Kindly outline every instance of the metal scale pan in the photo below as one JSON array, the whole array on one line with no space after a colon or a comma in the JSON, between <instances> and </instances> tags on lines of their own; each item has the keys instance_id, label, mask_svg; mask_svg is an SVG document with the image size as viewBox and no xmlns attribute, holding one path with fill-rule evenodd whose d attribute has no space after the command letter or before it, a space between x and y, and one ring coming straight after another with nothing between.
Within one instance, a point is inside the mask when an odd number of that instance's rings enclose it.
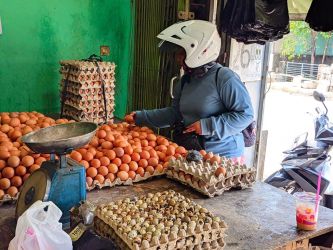
<instances>
[{"instance_id":1,"label":"metal scale pan","mask_svg":"<svg viewBox=\"0 0 333 250\"><path fill-rule=\"evenodd\" d=\"M41 129L35 132L32 132L22 137L21 140L24 143L32 150L37 153L48 154L55 154L60 155L68 153L68 151L74 149L79 148L89 143L96 131L97 127L96 123L86 122L76 122L72 123L62 124Z\"/></svg>"}]
</instances>

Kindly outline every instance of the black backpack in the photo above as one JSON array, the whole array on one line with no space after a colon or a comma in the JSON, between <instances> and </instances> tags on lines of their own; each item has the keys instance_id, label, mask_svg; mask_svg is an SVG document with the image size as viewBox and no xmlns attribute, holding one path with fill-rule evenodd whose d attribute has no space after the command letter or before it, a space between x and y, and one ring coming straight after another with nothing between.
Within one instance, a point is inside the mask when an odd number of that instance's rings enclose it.
<instances>
[{"instance_id":1,"label":"black backpack","mask_svg":"<svg viewBox=\"0 0 333 250\"><path fill-rule=\"evenodd\" d=\"M256 121L252 121L242 132L244 140L245 147L250 147L254 145L256 141ZM216 72L215 80L216 86L217 89L217 82L218 74L220 70L223 67L219 67ZM182 79L181 84L181 93L182 91L184 86L187 79ZM244 85L246 84L243 81Z\"/></svg>"}]
</instances>

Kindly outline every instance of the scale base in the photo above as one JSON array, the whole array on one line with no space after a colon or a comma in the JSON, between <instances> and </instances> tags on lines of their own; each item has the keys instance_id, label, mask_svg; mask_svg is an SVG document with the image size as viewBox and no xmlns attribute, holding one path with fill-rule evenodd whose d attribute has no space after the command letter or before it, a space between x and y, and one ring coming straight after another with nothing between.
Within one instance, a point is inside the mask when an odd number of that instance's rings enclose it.
<instances>
[{"instance_id":1,"label":"scale base","mask_svg":"<svg viewBox=\"0 0 333 250\"><path fill-rule=\"evenodd\" d=\"M38 200L54 202L59 208L63 214L60 220L64 229L69 228L70 218L70 209L86 199L86 183L85 168L72 159L68 158L67 161L67 167L63 168L59 168L59 162L55 162L47 161L42 164L41 168L33 173L25 182L19 195L16 207L16 218L23 214L34 202Z\"/></svg>"}]
</instances>

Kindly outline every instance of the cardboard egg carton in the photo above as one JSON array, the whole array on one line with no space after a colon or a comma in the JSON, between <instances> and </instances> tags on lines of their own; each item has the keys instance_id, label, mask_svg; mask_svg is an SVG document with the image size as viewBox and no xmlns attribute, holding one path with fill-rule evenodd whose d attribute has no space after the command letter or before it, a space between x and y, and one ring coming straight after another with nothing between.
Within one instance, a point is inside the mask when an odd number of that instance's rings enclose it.
<instances>
[{"instance_id":1,"label":"cardboard egg carton","mask_svg":"<svg viewBox=\"0 0 333 250\"><path fill-rule=\"evenodd\" d=\"M64 60L59 62L61 66L60 69L60 73L66 74L67 75L69 73L73 75L90 74L98 73L97 69L96 64L95 62L82 61L78 60ZM98 65L102 74L105 73L111 73L115 71L115 69L116 65L112 62L97 62Z\"/></svg>"},{"instance_id":2,"label":"cardboard egg carton","mask_svg":"<svg viewBox=\"0 0 333 250\"><path fill-rule=\"evenodd\" d=\"M144 196L136 197L132 199L126 199L98 206L95 211L95 221L94 226L96 231L100 234L117 242L120 249L128 249L135 250L146 249L150 250L175 249L223 249L225 244L224 239L227 226L219 217L216 217L206 209L180 194L170 190L164 192L152 194L150 193Z\"/></svg>"},{"instance_id":3,"label":"cardboard egg carton","mask_svg":"<svg viewBox=\"0 0 333 250\"><path fill-rule=\"evenodd\" d=\"M249 188L254 184L256 177L256 170L253 168L247 168L246 165L233 164L231 160L223 157L220 164L216 162L212 163L205 161L193 162L189 162L183 157L176 159L171 159L167 171L167 176L170 178L175 179L186 185L191 187L205 195L212 197L223 194L223 192L234 188ZM216 176L216 170L220 167L225 168L225 175L222 173Z\"/></svg>"},{"instance_id":4,"label":"cardboard egg carton","mask_svg":"<svg viewBox=\"0 0 333 250\"><path fill-rule=\"evenodd\" d=\"M139 182L152 178L152 177L161 176L165 174L165 171L161 172L158 172L156 169L155 172L152 174L148 173L150 172L145 172L144 176L137 174L136 175L134 179L129 179L125 181L122 181L118 178L117 178L112 182L108 179L107 178L103 184L102 184L95 180L94 180L92 185L89 187L86 183L86 188L89 192L90 191L96 188L97 188L101 189L105 187L112 187L118 185L133 185L133 183L138 182Z\"/></svg>"},{"instance_id":5,"label":"cardboard egg carton","mask_svg":"<svg viewBox=\"0 0 333 250\"><path fill-rule=\"evenodd\" d=\"M78 74L74 74L62 73L61 71L62 79L66 79L69 81L79 83L86 83L93 84L98 81L99 83L100 85L101 83L101 78L98 72L90 74L89 72L88 74L82 73ZM115 72L110 72L112 73L103 73L101 74L102 78L105 82L114 80L115 78Z\"/></svg>"},{"instance_id":6,"label":"cardboard egg carton","mask_svg":"<svg viewBox=\"0 0 333 250\"><path fill-rule=\"evenodd\" d=\"M87 82L78 82L68 81L67 84L67 89L73 89L73 91L76 91L80 89L101 89L102 86L101 81ZM108 80L104 82L105 89L111 89L115 87L115 79L111 79L113 80ZM66 78L62 78L61 81L61 87L65 86Z\"/></svg>"},{"instance_id":7,"label":"cardboard egg carton","mask_svg":"<svg viewBox=\"0 0 333 250\"><path fill-rule=\"evenodd\" d=\"M82 110L79 110L73 107L66 104L64 104L63 113L64 116L70 119L72 119L78 121L87 121L94 122L99 124L107 122L112 121L113 117L113 110L108 110L108 121L105 121L105 115L104 110L102 111L98 111L86 112Z\"/></svg>"},{"instance_id":8,"label":"cardboard egg carton","mask_svg":"<svg viewBox=\"0 0 333 250\"><path fill-rule=\"evenodd\" d=\"M0 199L0 206L1 206L5 204L12 204L16 202L18 198L19 194L19 192L14 196L16 197L11 197L10 195L6 194L1 198L3 199Z\"/></svg>"},{"instance_id":9,"label":"cardboard egg carton","mask_svg":"<svg viewBox=\"0 0 333 250\"><path fill-rule=\"evenodd\" d=\"M71 93L67 93L65 98L71 102L73 102L77 105L75 106L100 105L104 105L104 98L85 98L85 96L76 95ZM113 94L111 97L106 99L107 103L113 104L115 101ZM88 95L87 97L89 97Z\"/></svg>"},{"instance_id":10,"label":"cardboard egg carton","mask_svg":"<svg viewBox=\"0 0 333 250\"><path fill-rule=\"evenodd\" d=\"M104 105L104 102L99 105L100 104L87 105L89 104L84 105L80 105L80 103L78 103L72 100L68 99L63 102L67 105L72 107L78 110L78 111L82 111L86 113L97 112L103 112L103 114L105 109ZM107 102L107 109L109 112L114 110L115 104L113 103Z\"/></svg>"}]
</instances>

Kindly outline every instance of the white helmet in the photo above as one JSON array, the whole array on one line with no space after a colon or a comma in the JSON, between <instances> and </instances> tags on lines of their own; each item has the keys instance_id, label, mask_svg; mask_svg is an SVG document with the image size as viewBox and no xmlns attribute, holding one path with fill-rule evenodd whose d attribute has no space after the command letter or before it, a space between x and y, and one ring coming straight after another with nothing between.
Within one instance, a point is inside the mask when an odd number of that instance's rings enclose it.
<instances>
[{"instance_id":1,"label":"white helmet","mask_svg":"<svg viewBox=\"0 0 333 250\"><path fill-rule=\"evenodd\" d=\"M186 65L190 68L196 68L200 66L204 65L217 59L219 55L221 46L221 39L214 24L207 21L197 20L191 20L174 24L170 26L161 32L157 37L163 40L160 44L160 47L166 41L180 46L185 49L186 53L186 57L185 61Z\"/></svg>"}]
</instances>

